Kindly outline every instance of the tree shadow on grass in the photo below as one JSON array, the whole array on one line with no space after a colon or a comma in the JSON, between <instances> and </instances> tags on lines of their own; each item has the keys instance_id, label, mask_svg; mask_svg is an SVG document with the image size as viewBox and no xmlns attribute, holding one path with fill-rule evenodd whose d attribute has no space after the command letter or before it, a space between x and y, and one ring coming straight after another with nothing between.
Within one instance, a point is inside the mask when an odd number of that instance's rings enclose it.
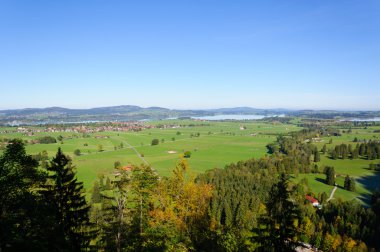
<instances>
[{"instance_id":1,"label":"tree shadow on grass","mask_svg":"<svg viewBox=\"0 0 380 252\"><path fill-rule=\"evenodd\" d=\"M379 190L380 188L380 172L372 172L372 175L363 176L359 178L356 179L356 181L362 184L364 188L371 192L372 192L375 190ZM370 205L370 202L371 194L361 194L358 198L364 202L368 205Z\"/></svg>"},{"instance_id":2,"label":"tree shadow on grass","mask_svg":"<svg viewBox=\"0 0 380 252\"><path fill-rule=\"evenodd\" d=\"M315 178L315 180L322 183L327 185L326 180L321 178Z\"/></svg>"},{"instance_id":3,"label":"tree shadow on grass","mask_svg":"<svg viewBox=\"0 0 380 252\"><path fill-rule=\"evenodd\" d=\"M373 171L371 175L363 176L356 179L356 182L361 183L364 188L370 192L372 192L375 190L380 190L380 172ZM365 206L370 206L371 194L372 193L362 193L356 198L359 200L363 202ZM315 180L326 185L327 185L326 180L322 178L315 178ZM338 188L343 189L345 189L340 185L338 185Z\"/></svg>"},{"instance_id":4,"label":"tree shadow on grass","mask_svg":"<svg viewBox=\"0 0 380 252\"><path fill-rule=\"evenodd\" d=\"M327 184L326 179L319 178L315 178L315 180L324 184L330 186L334 187L334 185L331 185ZM344 189L344 187L340 185L337 184L336 186L341 189Z\"/></svg>"}]
</instances>

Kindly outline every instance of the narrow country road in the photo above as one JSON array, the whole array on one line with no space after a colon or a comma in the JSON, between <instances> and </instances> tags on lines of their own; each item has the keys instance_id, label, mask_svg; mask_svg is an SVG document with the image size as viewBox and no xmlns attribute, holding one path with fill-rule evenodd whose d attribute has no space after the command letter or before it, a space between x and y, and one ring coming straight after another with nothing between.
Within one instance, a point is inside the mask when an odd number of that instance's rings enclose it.
<instances>
[{"instance_id":1,"label":"narrow country road","mask_svg":"<svg viewBox=\"0 0 380 252\"><path fill-rule=\"evenodd\" d=\"M338 187L336 186L335 186L330 195L331 196L327 199L327 203L328 202L333 198L334 194Z\"/></svg>"},{"instance_id":2,"label":"narrow country road","mask_svg":"<svg viewBox=\"0 0 380 252\"><path fill-rule=\"evenodd\" d=\"M134 146L130 145L128 142L124 141L123 142L128 145L128 147L134 151L137 155L145 164L149 166L150 164L146 161L144 157L142 157L140 153L136 150Z\"/></svg>"},{"instance_id":3,"label":"narrow country road","mask_svg":"<svg viewBox=\"0 0 380 252\"><path fill-rule=\"evenodd\" d=\"M132 149L136 154L146 165L150 166L154 173L158 176L158 173L146 160L135 148L135 147L131 145L127 142L125 140L123 141L127 146L128 144L128 148Z\"/></svg>"}]
</instances>

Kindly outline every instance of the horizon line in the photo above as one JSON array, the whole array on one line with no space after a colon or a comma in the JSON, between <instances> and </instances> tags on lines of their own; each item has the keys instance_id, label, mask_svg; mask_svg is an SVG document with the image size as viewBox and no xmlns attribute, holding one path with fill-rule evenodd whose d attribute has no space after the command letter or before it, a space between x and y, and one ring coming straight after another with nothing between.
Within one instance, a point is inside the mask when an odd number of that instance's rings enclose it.
<instances>
[{"instance_id":1,"label":"horizon line","mask_svg":"<svg viewBox=\"0 0 380 252\"><path fill-rule=\"evenodd\" d=\"M350 112L373 111L380 111L380 108L376 109L360 109L344 108L346 109L338 108L291 108L281 107L269 108L245 106L229 106L223 107L201 108L178 108L158 106L146 106L126 104L119 105L114 105L90 107L68 107L58 106L36 107L10 108L0 108L0 111L15 110L43 109L56 108L75 110L85 110L101 108L121 107L126 106L137 107L146 109L149 108L160 108L172 110L208 110L227 109L246 108L250 109L265 110L277 110L300 111L306 110L317 111L329 111Z\"/></svg>"}]
</instances>

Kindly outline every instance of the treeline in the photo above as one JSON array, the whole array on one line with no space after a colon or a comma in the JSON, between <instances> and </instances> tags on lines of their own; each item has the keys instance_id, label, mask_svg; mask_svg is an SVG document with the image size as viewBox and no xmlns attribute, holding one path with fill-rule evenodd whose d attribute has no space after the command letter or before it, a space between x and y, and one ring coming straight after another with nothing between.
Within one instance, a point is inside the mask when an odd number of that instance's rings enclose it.
<instances>
[{"instance_id":1,"label":"treeline","mask_svg":"<svg viewBox=\"0 0 380 252\"><path fill-rule=\"evenodd\" d=\"M344 144L336 145L335 148L330 150L330 157L333 159L339 159L337 158L346 159L348 158L353 159L357 159L361 157L370 160L379 159L380 157L380 143L377 141L367 141L369 142L359 143L361 144L357 143L354 149L351 144ZM322 153L326 151L326 148L325 145L322 149Z\"/></svg>"},{"instance_id":2,"label":"treeline","mask_svg":"<svg viewBox=\"0 0 380 252\"><path fill-rule=\"evenodd\" d=\"M335 129L335 131L339 131L339 129L341 129L343 134L344 133L352 133L353 130L358 129L367 129L367 127L378 126L380 125L380 122L372 121L338 121L335 119L323 119L310 118L306 119L302 119L296 124L300 127L309 128L317 128L321 129L322 128ZM376 133L376 130L374 130L374 133Z\"/></svg>"}]
</instances>

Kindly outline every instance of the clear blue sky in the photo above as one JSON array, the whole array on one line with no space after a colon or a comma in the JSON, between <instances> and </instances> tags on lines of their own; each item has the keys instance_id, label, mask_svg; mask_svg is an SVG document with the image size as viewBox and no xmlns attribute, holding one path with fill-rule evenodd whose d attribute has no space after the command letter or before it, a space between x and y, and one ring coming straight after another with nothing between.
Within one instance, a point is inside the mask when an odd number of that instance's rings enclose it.
<instances>
[{"instance_id":1,"label":"clear blue sky","mask_svg":"<svg viewBox=\"0 0 380 252\"><path fill-rule=\"evenodd\" d=\"M59 106L73 108L85 108L126 104L145 106L159 106L171 108L210 108L244 106L263 108L365 109L380 109L380 0L345 0L307 1L303 0L253 1L211 1L179 0L169 1L61 0L24 0L1 0L0 8L0 109Z\"/></svg>"}]
</instances>

